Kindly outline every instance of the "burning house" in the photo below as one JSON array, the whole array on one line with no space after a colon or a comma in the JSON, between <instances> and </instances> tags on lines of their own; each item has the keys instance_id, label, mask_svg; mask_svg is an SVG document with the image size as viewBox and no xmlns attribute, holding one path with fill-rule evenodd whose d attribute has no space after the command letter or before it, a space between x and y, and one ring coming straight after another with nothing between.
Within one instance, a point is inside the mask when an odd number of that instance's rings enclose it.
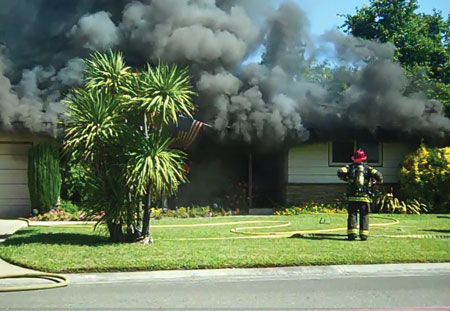
<instances>
[{"instance_id":1,"label":"burning house","mask_svg":"<svg viewBox=\"0 0 450 311\"><path fill-rule=\"evenodd\" d=\"M423 93L407 90L408 80L401 66L394 62L394 45L364 40L332 30L318 37L310 35L307 15L292 2L245 0L173 0L111 1L69 0L58 2L46 0L3 1L0 5L0 32L2 39L0 54L0 126L5 131L11 131L13 122L20 122L32 133L41 132L41 122L50 122L55 126L48 131L54 134L58 118L65 109L60 102L66 88L82 83L83 58L93 51L115 49L123 51L128 63L137 66L160 61L188 65L198 96L195 100L198 107L196 118L212 125L215 130L200 139L191 151L191 182L180 189L179 204L212 204L220 196L233 194L236 200L244 200L254 208L313 199L330 199L342 191L342 185L335 176L336 167L346 160L356 146L365 146L369 153L369 162L379 167L389 183L397 183L396 170L402 158L423 138L448 143L450 135L450 120L443 115L441 102L427 99ZM10 134L0 134L0 209L4 209L1 200L9 200L11 175L22 174L16 192L25 193L23 160L18 173L6 171L13 166L6 159L16 150L22 158L26 148Z\"/></svg>"}]
</instances>

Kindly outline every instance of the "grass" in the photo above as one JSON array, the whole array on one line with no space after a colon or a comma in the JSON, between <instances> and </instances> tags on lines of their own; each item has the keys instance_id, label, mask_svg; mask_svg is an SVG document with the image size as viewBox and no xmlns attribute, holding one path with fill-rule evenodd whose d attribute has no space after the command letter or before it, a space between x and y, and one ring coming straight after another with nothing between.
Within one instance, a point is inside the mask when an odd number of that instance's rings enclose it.
<instances>
[{"instance_id":1,"label":"grass","mask_svg":"<svg viewBox=\"0 0 450 311\"><path fill-rule=\"evenodd\" d=\"M238 227L266 226L273 225L268 223L252 224L237 224L209 227L157 227L161 225L236 222L263 220L290 221L292 226L280 228L247 229L251 231L287 231L311 229L326 229L346 226L346 215L303 215L297 216L251 217L227 217L188 219L165 219L153 222L152 235L155 240L154 245L144 245L132 243L110 244L104 231L93 232L90 227L28 227L19 231L0 245L0 256L7 261L21 266L49 272L65 272L139 271L148 270L217 268L244 267L265 267L307 265L352 264L404 263L411 262L450 262L450 246L449 239L424 239L375 237L375 235L440 234L450 234L450 217L443 215L395 215L394 218L400 220L400 224L381 228L371 227L371 238L365 242L357 241L351 242L346 240L345 231L333 232L321 237L257 239L195 240L175 240L182 238L229 237L240 237L229 230ZM370 223L390 222L372 215Z\"/></svg>"}]
</instances>

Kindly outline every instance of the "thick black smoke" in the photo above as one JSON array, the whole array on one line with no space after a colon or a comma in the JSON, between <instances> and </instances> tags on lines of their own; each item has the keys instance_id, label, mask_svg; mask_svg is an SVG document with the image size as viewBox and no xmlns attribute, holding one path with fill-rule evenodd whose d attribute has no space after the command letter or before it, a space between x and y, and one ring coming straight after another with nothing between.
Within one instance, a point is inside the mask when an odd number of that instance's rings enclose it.
<instances>
[{"instance_id":1,"label":"thick black smoke","mask_svg":"<svg viewBox=\"0 0 450 311\"><path fill-rule=\"evenodd\" d=\"M307 15L293 3L289 2L236 0L231 1L196 0L110 1L68 0L62 1L40 0L17 0L0 3L0 39L4 47L0 53L0 126L11 129L17 121L33 131L51 130L63 108L59 102L62 92L68 87L81 83L83 65L80 59L94 50L121 49L129 61L135 65L161 60L189 65L192 70L193 82L199 94L198 100L200 116L224 135L249 142L257 140L282 141L287 137L294 137L300 141L308 140L312 131L334 133L342 129L370 131L375 137L380 130L401 132L410 135L438 137L445 139L450 138L450 120L443 116L441 103L428 99L421 93L404 95L408 81L401 67L393 61L394 49L392 45L363 40L331 30L317 39L310 35ZM316 59L327 59L335 70L324 78L312 79L312 66ZM262 52L262 60L251 61Z\"/></svg>"}]
</instances>

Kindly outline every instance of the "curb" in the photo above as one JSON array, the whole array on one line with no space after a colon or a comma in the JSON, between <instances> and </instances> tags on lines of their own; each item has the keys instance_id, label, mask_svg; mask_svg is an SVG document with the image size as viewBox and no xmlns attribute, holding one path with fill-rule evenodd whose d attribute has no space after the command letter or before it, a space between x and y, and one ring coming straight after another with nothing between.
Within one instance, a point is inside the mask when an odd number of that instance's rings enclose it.
<instances>
[{"instance_id":1,"label":"curb","mask_svg":"<svg viewBox=\"0 0 450 311\"><path fill-rule=\"evenodd\" d=\"M125 283L130 282L151 282L202 281L213 279L219 281L232 281L243 280L252 281L275 280L322 279L347 278L375 277L422 276L447 275L450 277L450 263L428 263L424 264L389 264L316 266L298 267L231 269L195 270L179 270L135 272L94 273L72 274L63 274L73 284Z\"/></svg>"}]
</instances>

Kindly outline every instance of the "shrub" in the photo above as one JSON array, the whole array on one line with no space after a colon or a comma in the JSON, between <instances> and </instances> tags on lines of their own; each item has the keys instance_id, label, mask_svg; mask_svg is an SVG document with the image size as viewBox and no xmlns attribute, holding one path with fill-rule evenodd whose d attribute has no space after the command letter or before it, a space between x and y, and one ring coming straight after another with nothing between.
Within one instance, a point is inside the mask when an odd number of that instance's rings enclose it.
<instances>
[{"instance_id":1,"label":"shrub","mask_svg":"<svg viewBox=\"0 0 450 311\"><path fill-rule=\"evenodd\" d=\"M450 212L450 147L440 148L429 148L422 144L416 151L407 155L404 160L399 174L400 186L400 191L403 198L407 200L415 199L426 204L431 211L436 212Z\"/></svg>"},{"instance_id":2,"label":"shrub","mask_svg":"<svg viewBox=\"0 0 450 311\"><path fill-rule=\"evenodd\" d=\"M34 146L30 149L28 159L28 184L32 209L36 209L42 213L46 212L52 209L55 205L60 192L61 182L61 176L59 168L59 150L55 143L42 143Z\"/></svg>"},{"instance_id":3,"label":"shrub","mask_svg":"<svg viewBox=\"0 0 450 311\"><path fill-rule=\"evenodd\" d=\"M208 217L210 214L210 207L208 206L200 207L202 206L191 206L193 207L188 207L188 209L189 217L193 217L191 218L198 217Z\"/></svg>"},{"instance_id":4,"label":"shrub","mask_svg":"<svg viewBox=\"0 0 450 311\"><path fill-rule=\"evenodd\" d=\"M379 192L374 198L371 207L371 212L388 213L415 214L428 213L427 205L418 201L417 199L408 199L407 201L403 201L396 198L392 192L382 193L384 192Z\"/></svg>"},{"instance_id":5,"label":"shrub","mask_svg":"<svg viewBox=\"0 0 450 311\"><path fill-rule=\"evenodd\" d=\"M210 206L192 206L190 207L180 207L175 210L168 209L164 210L161 208L151 208L151 218L157 219L168 218L166 217L183 218L209 217L222 216L230 216L234 214L230 211L227 211L217 206L211 209Z\"/></svg>"},{"instance_id":6,"label":"shrub","mask_svg":"<svg viewBox=\"0 0 450 311\"><path fill-rule=\"evenodd\" d=\"M63 161L62 172L62 179L61 194L62 198L70 200L74 202L80 203L84 202L89 201L89 195L87 187L88 171L86 167L79 163L77 163L75 159L71 159L68 161Z\"/></svg>"},{"instance_id":7,"label":"shrub","mask_svg":"<svg viewBox=\"0 0 450 311\"><path fill-rule=\"evenodd\" d=\"M151 208L151 218L157 219L159 220L163 218L163 214L162 209Z\"/></svg>"},{"instance_id":8,"label":"shrub","mask_svg":"<svg viewBox=\"0 0 450 311\"><path fill-rule=\"evenodd\" d=\"M321 213L336 214L346 213L344 206L346 204L339 200L335 200L337 201L333 203L319 203L311 201L302 203L300 206L293 206L275 211L275 215L281 215L288 216L304 214L311 213Z\"/></svg>"},{"instance_id":9,"label":"shrub","mask_svg":"<svg viewBox=\"0 0 450 311\"><path fill-rule=\"evenodd\" d=\"M189 218L190 215L188 213L186 209L187 208L181 207L177 209L176 213L176 217L181 218Z\"/></svg>"},{"instance_id":10,"label":"shrub","mask_svg":"<svg viewBox=\"0 0 450 311\"><path fill-rule=\"evenodd\" d=\"M71 202L72 201L65 200L61 200L61 202L60 209L65 211L66 212L71 213L75 213L81 211L81 208L77 205Z\"/></svg>"}]
</instances>

